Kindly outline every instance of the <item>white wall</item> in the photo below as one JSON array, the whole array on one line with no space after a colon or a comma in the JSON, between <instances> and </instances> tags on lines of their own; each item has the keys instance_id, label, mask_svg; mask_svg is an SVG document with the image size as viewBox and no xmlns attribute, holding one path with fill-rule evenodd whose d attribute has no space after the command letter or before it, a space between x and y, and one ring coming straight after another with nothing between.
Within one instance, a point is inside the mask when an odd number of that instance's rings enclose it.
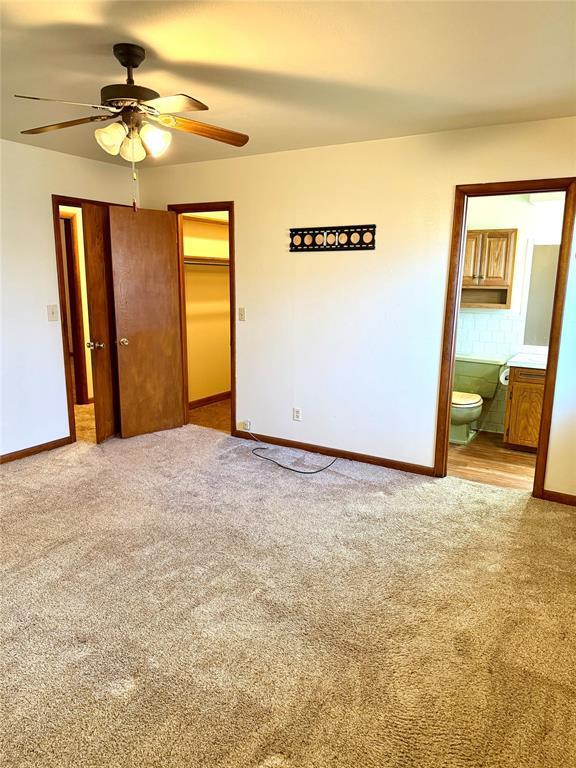
<instances>
[{"instance_id":1,"label":"white wall","mask_svg":"<svg viewBox=\"0 0 576 768\"><path fill-rule=\"evenodd\" d=\"M129 204L131 197L131 176L128 168L92 161L3 140L0 145L2 167L1 358L1 393L2 419L0 452L4 454L65 437L69 434L61 330L60 322L47 322L47 304L59 304L51 195L57 194Z\"/></svg>"},{"instance_id":2,"label":"white wall","mask_svg":"<svg viewBox=\"0 0 576 768\"><path fill-rule=\"evenodd\" d=\"M442 326L455 184L574 175L576 171L576 119L563 119L434 134L193 164L143 170L143 205L160 208L169 203L233 200L236 206L237 305L246 308L247 322L237 323L237 360L238 420L250 419L256 432L430 466L433 462ZM288 253L288 230L292 226L377 223L377 250L358 253ZM561 376L568 376L575 351L565 347ZM553 481L576 492L575 481L561 472ZM303 422L292 422L292 406L303 408Z\"/></svg>"}]
</instances>

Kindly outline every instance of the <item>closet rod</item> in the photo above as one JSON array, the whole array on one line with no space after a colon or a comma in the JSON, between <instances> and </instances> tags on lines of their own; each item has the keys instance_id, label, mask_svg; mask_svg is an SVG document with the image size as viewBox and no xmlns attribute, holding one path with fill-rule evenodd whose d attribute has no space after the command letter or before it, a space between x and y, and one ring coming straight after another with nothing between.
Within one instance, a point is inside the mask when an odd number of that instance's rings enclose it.
<instances>
[{"instance_id":1,"label":"closet rod","mask_svg":"<svg viewBox=\"0 0 576 768\"><path fill-rule=\"evenodd\" d=\"M210 266L220 266L229 267L229 261L217 261L197 260L184 258L184 264L187 265Z\"/></svg>"}]
</instances>

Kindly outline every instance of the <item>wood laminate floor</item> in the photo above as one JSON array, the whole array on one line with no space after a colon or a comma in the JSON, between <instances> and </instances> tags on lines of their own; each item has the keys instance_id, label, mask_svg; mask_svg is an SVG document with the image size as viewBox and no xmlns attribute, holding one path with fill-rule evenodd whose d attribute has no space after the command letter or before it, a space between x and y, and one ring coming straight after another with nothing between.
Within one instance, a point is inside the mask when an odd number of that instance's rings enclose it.
<instances>
[{"instance_id":1,"label":"wood laminate floor","mask_svg":"<svg viewBox=\"0 0 576 768\"><path fill-rule=\"evenodd\" d=\"M513 450L503 447L502 435L488 432L480 432L472 442L465 446L449 445L448 456L448 475L507 488L531 490L533 485L536 457L535 453Z\"/></svg>"},{"instance_id":2,"label":"wood laminate floor","mask_svg":"<svg viewBox=\"0 0 576 768\"><path fill-rule=\"evenodd\" d=\"M75 404L74 408L75 416L76 436L77 440L83 442L96 443L95 419L94 412L94 403L82 405Z\"/></svg>"},{"instance_id":3,"label":"wood laminate floor","mask_svg":"<svg viewBox=\"0 0 576 768\"><path fill-rule=\"evenodd\" d=\"M230 434L231 426L231 402L229 398L218 402L192 409L189 412L189 423L204 427L210 428Z\"/></svg>"}]
</instances>

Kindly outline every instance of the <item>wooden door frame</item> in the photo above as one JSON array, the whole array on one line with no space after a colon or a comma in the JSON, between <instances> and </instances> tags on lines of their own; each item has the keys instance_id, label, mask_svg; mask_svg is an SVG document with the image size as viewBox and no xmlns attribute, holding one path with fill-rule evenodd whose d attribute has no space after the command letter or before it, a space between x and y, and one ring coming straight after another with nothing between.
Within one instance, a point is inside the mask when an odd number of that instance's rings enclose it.
<instances>
[{"instance_id":1,"label":"wooden door frame","mask_svg":"<svg viewBox=\"0 0 576 768\"><path fill-rule=\"evenodd\" d=\"M461 185L456 186L442 347L434 470L434 476L446 477L447 467L451 400L457 323L461 291L466 216L468 200L474 197L501 195L526 194L541 192L566 192L565 202L550 333L548 359L534 481L533 496L567 502L569 496L545 490L544 486L562 326L576 211L576 176L550 179Z\"/></svg>"},{"instance_id":2,"label":"wooden door frame","mask_svg":"<svg viewBox=\"0 0 576 768\"><path fill-rule=\"evenodd\" d=\"M174 211L178 216L178 239L180 294L181 329L183 366L183 406L185 414L185 424L188 424L189 395L188 388L186 313L184 276L182 222L179 214L190 213L202 213L220 211L228 211L229 261L230 328L230 384L231 416L230 433L234 434L236 423L236 345L235 310L236 305L235 282L235 218L233 201L218 201L214 202L172 204L167 206L168 211Z\"/></svg>"},{"instance_id":3,"label":"wooden door frame","mask_svg":"<svg viewBox=\"0 0 576 768\"><path fill-rule=\"evenodd\" d=\"M52 205L55 245L60 314L67 399L69 430L69 436L63 442L57 441L59 445L72 443L76 441L76 435L71 365L68 350L68 337L69 333L66 308L66 300L64 271L66 267L65 259L61 241L60 220L60 206L68 206L81 208L83 203L89 203L109 207L112 203L68 196L52 194Z\"/></svg>"}]
</instances>

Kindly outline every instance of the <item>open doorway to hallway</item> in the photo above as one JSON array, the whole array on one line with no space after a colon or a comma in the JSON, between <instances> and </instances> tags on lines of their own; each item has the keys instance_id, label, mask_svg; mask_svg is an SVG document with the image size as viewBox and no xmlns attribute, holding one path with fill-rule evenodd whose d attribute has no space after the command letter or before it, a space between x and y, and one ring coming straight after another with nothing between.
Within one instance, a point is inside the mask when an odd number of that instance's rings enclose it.
<instances>
[{"instance_id":1,"label":"open doorway to hallway","mask_svg":"<svg viewBox=\"0 0 576 768\"><path fill-rule=\"evenodd\" d=\"M69 369L71 373L76 439L83 442L96 443L94 405L94 396L90 331L82 214L82 207L69 205L58 205L58 220L64 270L63 269L67 336L65 351L68 355Z\"/></svg>"},{"instance_id":2,"label":"open doorway to hallway","mask_svg":"<svg viewBox=\"0 0 576 768\"><path fill-rule=\"evenodd\" d=\"M218 203L173 207L178 208L182 283L182 316L185 370L185 388L189 411L189 423L230 433L232 428L233 376L231 295L233 270L232 217L231 205Z\"/></svg>"}]
</instances>

